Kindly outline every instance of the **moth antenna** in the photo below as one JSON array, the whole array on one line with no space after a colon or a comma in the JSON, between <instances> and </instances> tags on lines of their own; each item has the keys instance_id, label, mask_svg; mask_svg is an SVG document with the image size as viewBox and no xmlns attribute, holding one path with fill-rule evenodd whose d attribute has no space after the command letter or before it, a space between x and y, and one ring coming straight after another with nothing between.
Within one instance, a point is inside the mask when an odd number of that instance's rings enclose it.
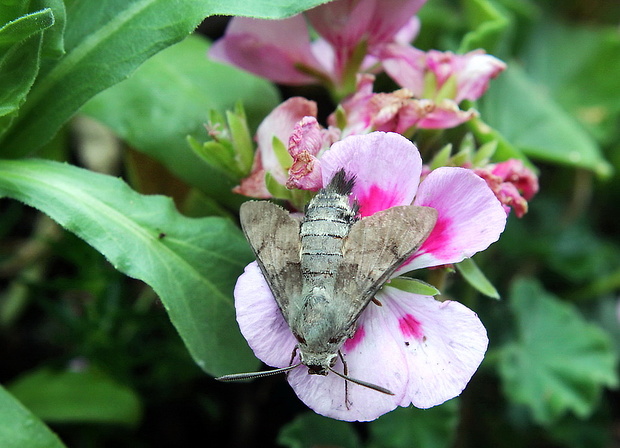
<instances>
[{"instance_id":1,"label":"moth antenna","mask_svg":"<svg viewBox=\"0 0 620 448\"><path fill-rule=\"evenodd\" d=\"M275 375L280 373L284 373L300 366L303 363L297 363L297 364L285 367L267 371L259 372L251 372L247 373L231 374L222 376L215 378L215 380L225 382L242 380L260 378Z\"/></svg>"},{"instance_id":2,"label":"moth antenna","mask_svg":"<svg viewBox=\"0 0 620 448\"><path fill-rule=\"evenodd\" d=\"M352 378L339 372L335 370L330 367L329 370L345 380L376 391L389 395L394 395L394 393L387 389L377 385L360 380Z\"/></svg>"}]
</instances>

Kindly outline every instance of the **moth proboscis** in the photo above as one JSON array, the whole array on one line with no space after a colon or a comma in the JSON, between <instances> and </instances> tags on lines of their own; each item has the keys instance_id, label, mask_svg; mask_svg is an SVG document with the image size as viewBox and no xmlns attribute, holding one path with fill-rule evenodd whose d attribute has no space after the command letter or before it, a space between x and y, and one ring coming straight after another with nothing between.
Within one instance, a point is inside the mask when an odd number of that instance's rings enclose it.
<instances>
[{"instance_id":1,"label":"moth proboscis","mask_svg":"<svg viewBox=\"0 0 620 448\"><path fill-rule=\"evenodd\" d=\"M355 333L357 320L378 291L402 263L418 249L432 231L437 219L437 212L434 208L410 205L393 207L360 219L358 215L358 205L349 199L356 180L341 169L334 176L328 186L318 192L308 205L304 218L300 221L275 204L264 201L252 201L244 203L240 210L241 225L264 276L283 316L297 341L290 366L267 371L226 375L215 379L222 381L231 381L262 377L290 371L302 365L306 365L309 374L327 375L330 371L348 381L387 394L393 394L388 389L348 376L341 346ZM339 355L345 367L345 374L333 369ZM300 359L295 365L292 361L298 350Z\"/></svg>"}]
</instances>

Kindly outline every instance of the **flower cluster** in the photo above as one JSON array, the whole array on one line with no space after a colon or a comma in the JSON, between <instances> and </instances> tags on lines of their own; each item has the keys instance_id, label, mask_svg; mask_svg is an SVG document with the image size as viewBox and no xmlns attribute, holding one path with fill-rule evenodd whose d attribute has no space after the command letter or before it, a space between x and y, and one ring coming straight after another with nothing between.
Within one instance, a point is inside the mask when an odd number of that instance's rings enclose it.
<instances>
[{"instance_id":1,"label":"flower cluster","mask_svg":"<svg viewBox=\"0 0 620 448\"><path fill-rule=\"evenodd\" d=\"M425 0L336 0L280 22L234 17L223 38L213 44L209 55L279 83L298 85L320 82L328 88L339 103L324 125L319 122L317 103L302 97L291 97L278 106L263 120L255 135L257 147L251 169L247 166L234 192L255 198L288 200L292 207L301 210L313 193L327 185L335 173L342 169L356 180L352 194L362 218L398 205L417 205L435 208L439 214L434 229L418 250L397 269L395 277L418 269L455 264L485 249L499 238L512 207L520 218L527 210L527 203L538 190L537 177L518 160L490 164L456 163L447 157L444 164L423 165L422 156L412 141L420 129L441 130L458 126L479 115L475 109L461 110L463 100L476 101L487 89L490 81L506 68L504 63L480 50L461 55L448 52L418 50L410 44L421 26L415 15ZM303 367L289 371L286 378L302 401L319 414L348 421L369 421L399 406L433 407L460 394L482 361L488 342L484 327L475 313L456 301L444 301L400 287L398 282L388 281L375 297L380 306L371 303L358 318L355 334L344 344L334 369L342 372L344 359L350 376L388 388L394 395L385 395L353 383L345 388L343 379L335 375L309 375ZM289 366L297 343L256 262L247 266L235 287L235 302L240 329L258 358L269 365L280 368ZM399 87L392 92L374 92L375 75L383 70ZM235 148L235 136L219 131L216 149ZM222 129L221 123L211 123L209 129ZM318 37L312 41L309 25ZM236 142L248 141L244 134Z\"/></svg>"}]
</instances>

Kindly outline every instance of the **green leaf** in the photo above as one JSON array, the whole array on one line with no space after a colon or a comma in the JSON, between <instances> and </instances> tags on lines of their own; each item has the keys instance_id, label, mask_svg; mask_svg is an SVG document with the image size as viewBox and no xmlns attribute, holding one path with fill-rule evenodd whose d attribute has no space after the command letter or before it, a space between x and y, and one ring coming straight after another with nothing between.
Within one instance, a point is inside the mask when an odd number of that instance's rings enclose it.
<instances>
[{"instance_id":1,"label":"green leaf","mask_svg":"<svg viewBox=\"0 0 620 448\"><path fill-rule=\"evenodd\" d=\"M4 53L1 46L8 42L15 43L26 38L34 29L45 30L41 54L43 58L57 58L64 54L64 32L66 20L66 12L63 0L3 0L0 9L0 25L6 24L0 34L0 54ZM48 10L52 12L53 26L46 26L50 21L46 15ZM36 16L35 23L31 21Z\"/></svg>"},{"instance_id":2,"label":"green leaf","mask_svg":"<svg viewBox=\"0 0 620 448\"><path fill-rule=\"evenodd\" d=\"M523 61L531 78L545 85L552 97L596 136L603 141L617 135L617 124L620 113L620 98L617 81L620 77L620 37L615 27L567 25L560 23L551 17L543 17L529 34L523 50L519 55ZM554 64L548 63L553 58Z\"/></svg>"},{"instance_id":3,"label":"green leaf","mask_svg":"<svg viewBox=\"0 0 620 448\"><path fill-rule=\"evenodd\" d=\"M509 28L510 22L508 18L498 10L496 6L490 0L465 0L463 4L467 22L472 31L465 35L460 47L459 52L464 53L477 49L482 48L492 53L497 49L502 37Z\"/></svg>"},{"instance_id":4,"label":"green leaf","mask_svg":"<svg viewBox=\"0 0 620 448\"><path fill-rule=\"evenodd\" d=\"M277 440L279 444L290 448L310 448L322 446L329 446L347 448L355 448L360 446L359 438L352 425L348 423L331 419L312 413L308 412L296 418L295 420L283 427L278 436Z\"/></svg>"},{"instance_id":5,"label":"green leaf","mask_svg":"<svg viewBox=\"0 0 620 448\"><path fill-rule=\"evenodd\" d=\"M457 269L468 283L478 291L487 296L499 300L500 296L493 284L489 281L473 260L470 257L455 265Z\"/></svg>"},{"instance_id":6,"label":"green leaf","mask_svg":"<svg viewBox=\"0 0 620 448\"><path fill-rule=\"evenodd\" d=\"M596 142L581 128L580 124L576 121L550 98L544 87L534 82L515 64L511 64L509 69L494 81L483 99L480 110L490 126L496 129L510 142L530 157L549 162L589 169L601 176L609 176L612 168L604 159Z\"/></svg>"},{"instance_id":7,"label":"green leaf","mask_svg":"<svg viewBox=\"0 0 620 448\"><path fill-rule=\"evenodd\" d=\"M54 16L51 9L47 8L34 13L25 15L4 25L0 30L0 87L0 136L4 133L15 118L17 110L23 103L35 80L39 70L41 47L43 39L43 31L54 24Z\"/></svg>"},{"instance_id":8,"label":"green leaf","mask_svg":"<svg viewBox=\"0 0 620 448\"><path fill-rule=\"evenodd\" d=\"M0 195L17 199L44 212L68 230L79 236L104 255L120 271L131 277L143 280L155 290L195 361L207 372L216 375L233 372L255 370L258 363L237 328L232 297L234 283L246 264L253 258L241 231L227 219L214 217L198 219L187 218L176 212L171 199L159 196L144 196L136 193L120 180L64 164L41 160L30 159L21 161L0 161Z\"/></svg>"},{"instance_id":9,"label":"green leaf","mask_svg":"<svg viewBox=\"0 0 620 448\"><path fill-rule=\"evenodd\" d=\"M278 104L278 95L274 87L264 80L231 67L210 61L206 57L210 43L198 36L191 36L182 42L163 51L142 65L131 78L97 96L83 108L83 112L104 123L135 148L159 160L177 176L212 197L221 198L221 202L230 204L233 200L231 190L236 184L235 180L225 175L227 158L231 163L235 160L232 154L219 161L211 160L219 169L210 166L191 150L186 141L188 134L196 141L203 141L208 136L203 125L208 121L210 110L215 110L224 116L227 110L233 110L238 100L242 100L244 108L254 127ZM211 152L207 154L215 157L217 153Z\"/></svg>"},{"instance_id":10,"label":"green leaf","mask_svg":"<svg viewBox=\"0 0 620 448\"><path fill-rule=\"evenodd\" d=\"M53 423L64 422L91 422L135 426L141 418L141 404L137 395L130 389L116 382L98 370L91 368L81 371L65 371L57 372L44 368L27 373L9 385L8 390L27 407L42 420Z\"/></svg>"},{"instance_id":11,"label":"green leaf","mask_svg":"<svg viewBox=\"0 0 620 448\"><path fill-rule=\"evenodd\" d=\"M430 409L423 410L412 407L406 408L399 408L381 417L370 424L370 448L407 448L411 447L422 448L447 448L453 446L458 420L458 400L451 400L441 405Z\"/></svg>"},{"instance_id":12,"label":"green leaf","mask_svg":"<svg viewBox=\"0 0 620 448\"><path fill-rule=\"evenodd\" d=\"M521 280L516 282L511 292L509 304L517 320L517 340L503 347L500 352L499 370L505 393L512 401L528 406L534 418L539 424L550 424L570 411L583 418L591 414L598 404L604 387L614 387L619 384L616 370L617 358L608 335L598 327L585 321L574 307L560 301L554 296L546 292L537 282L530 280Z\"/></svg>"},{"instance_id":13,"label":"green leaf","mask_svg":"<svg viewBox=\"0 0 620 448\"><path fill-rule=\"evenodd\" d=\"M440 294L439 290L433 286L421 280L407 277L400 276L389 281L388 285L395 288L408 292L416 294L430 296L434 296Z\"/></svg>"},{"instance_id":14,"label":"green leaf","mask_svg":"<svg viewBox=\"0 0 620 448\"><path fill-rule=\"evenodd\" d=\"M479 118L473 118L466 123L466 125L476 138L482 145L489 145L491 144L495 146L495 150L493 154L493 160L498 161L504 161L512 158L521 159L529 165L530 163L524 153L517 148L510 142L496 129L494 129Z\"/></svg>"},{"instance_id":15,"label":"green leaf","mask_svg":"<svg viewBox=\"0 0 620 448\"><path fill-rule=\"evenodd\" d=\"M0 28L0 47L4 50L9 46L24 40L36 34L40 33L54 24L54 17L51 9L46 8L36 12L22 16L6 24Z\"/></svg>"},{"instance_id":16,"label":"green leaf","mask_svg":"<svg viewBox=\"0 0 620 448\"><path fill-rule=\"evenodd\" d=\"M0 386L0 445L4 448L64 448L65 446L54 433L35 416L4 389Z\"/></svg>"},{"instance_id":17,"label":"green leaf","mask_svg":"<svg viewBox=\"0 0 620 448\"><path fill-rule=\"evenodd\" d=\"M268 18L280 18L320 4L321 0L305 0L293 2L289 0L266 0L247 2L232 2L228 0L180 0L173 2L166 0L111 0L104 3L97 0L69 0L67 4L67 17L65 39L66 54L41 72L11 129L3 138L3 156L16 157L31 153L51 139L60 127L88 100L96 94L126 78L141 64L159 51L185 38L207 16L214 14L229 14Z\"/></svg>"}]
</instances>

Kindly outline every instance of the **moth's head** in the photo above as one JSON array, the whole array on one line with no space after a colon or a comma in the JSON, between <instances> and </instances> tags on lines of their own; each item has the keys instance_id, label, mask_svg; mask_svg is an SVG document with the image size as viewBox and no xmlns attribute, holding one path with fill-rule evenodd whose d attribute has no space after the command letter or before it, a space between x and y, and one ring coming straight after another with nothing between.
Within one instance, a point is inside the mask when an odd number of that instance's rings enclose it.
<instances>
[{"instance_id":1,"label":"moth's head","mask_svg":"<svg viewBox=\"0 0 620 448\"><path fill-rule=\"evenodd\" d=\"M316 353L306 352L300 347L301 362L308 367L308 373L315 375L326 375L330 369L336 362L337 354Z\"/></svg>"}]
</instances>

